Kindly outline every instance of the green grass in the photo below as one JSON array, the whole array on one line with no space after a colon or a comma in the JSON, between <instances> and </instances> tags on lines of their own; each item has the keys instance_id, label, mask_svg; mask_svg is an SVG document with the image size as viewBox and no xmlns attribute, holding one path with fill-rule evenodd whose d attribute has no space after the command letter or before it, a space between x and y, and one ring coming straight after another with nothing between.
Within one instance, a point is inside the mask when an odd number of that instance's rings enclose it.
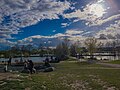
<instances>
[{"instance_id":1,"label":"green grass","mask_svg":"<svg viewBox=\"0 0 120 90\"><path fill-rule=\"evenodd\" d=\"M89 64L85 62L79 63L81 62L71 61L65 61L52 65L56 68L55 69L53 72L49 72L45 73L44 72L40 72L36 74L31 75L31 80L29 77L30 77L28 74L20 74L20 76L23 76L18 78L22 80L23 81L14 81L6 80L4 81L8 83L0 87L0 90L25 90L25 88L29 90L29 89L32 90L106 90L109 88L114 88L111 90L120 90L120 77L119 79L120 73L120 69L111 68L107 67L104 67L100 65L94 64Z\"/></svg>"},{"instance_id":2,"label":"green grass","mask_svg":"<svg viewBox=\"0 0 120 90\"><path fill-rule=\"evenodd\" d=\"M120 60L114 60L116 61L111 61L105 63L116 64L120 64Z\"/></svg>"}]
</instances>

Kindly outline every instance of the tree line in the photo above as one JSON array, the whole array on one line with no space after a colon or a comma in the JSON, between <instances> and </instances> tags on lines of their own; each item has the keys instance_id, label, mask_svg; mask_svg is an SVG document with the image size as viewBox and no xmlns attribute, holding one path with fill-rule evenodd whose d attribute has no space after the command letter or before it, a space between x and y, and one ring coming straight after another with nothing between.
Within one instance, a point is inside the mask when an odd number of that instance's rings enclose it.
<instances>
[{"instance_id":1,"label":"tree line","mask_svg":"<svg viewBox=\"0 0 120 90\"><path fill-rule=\"evenodd\" d=\"M55 47L57 48L52 48L46 47L41 44L40 45L40 46L36 48L31 45L31 44L19 46L20 45L16 45L12 47L8 50L4 51L0 51L1 58L2 57L7 57L5 58L12 56L12 57L19 56L24 55L22 56L28 57L34 54L39 54L37 55L42 56L46 54L46 55L50 54L56 56L54 57L58 57L56 58L60 60L64 60L68 58L70 57L68 56L71 56L76 57L77 55L82 56L83 54L87 54L90 55L90 58L94 58L94 53L98 53L96 52L103 53L110 53L115 55L116 57L118 54L118 57L120 53L120 49L119 45L114 42L115 43L111 44L111 47L106 46L106 47L102 44L104 43L99 42L96 38L92 37L91 38L87 38L84 42L84 46L81 47L79 44L80 43L75 43L70 45L69 42L69 40L68 39L64 39L62 43L60 43Z\"/></svg>"}]
</instances>

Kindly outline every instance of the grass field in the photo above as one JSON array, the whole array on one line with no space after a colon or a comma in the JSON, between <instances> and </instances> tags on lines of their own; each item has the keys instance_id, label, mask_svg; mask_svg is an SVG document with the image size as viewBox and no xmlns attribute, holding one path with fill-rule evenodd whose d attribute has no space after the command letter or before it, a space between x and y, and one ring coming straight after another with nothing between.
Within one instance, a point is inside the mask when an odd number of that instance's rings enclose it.
<instances>
[{"instance_id":1,"label":"grass field","mask_svg":"<svg viewBox=\"0 0 120 90\"><path fill-rule=\"evenodd\" d=\"M106 63L115 64L120 64L120 60L117 60L108 62Z\"/></svg>"},{"instance_id":2,"label":"grass field","mask_svg":"<svg viewBox=\"0 0 120 90\"><path fill-rule=\"evenodd\" d=\"M95 64L90 64L83 62L82 63L73 61L64 61L53 65L55 68L56 69L52 72L46 72L48 73L42 72L38 72L40 73L30 75L26 74L16 73L12 75L16 75L16 77L12 77L11 75L8 79L1 80L0 83L0 90L120 90L120 69L117 68L105 67ZM4 81L4 85L3 83Z\"/></svg>"}]
</instances>

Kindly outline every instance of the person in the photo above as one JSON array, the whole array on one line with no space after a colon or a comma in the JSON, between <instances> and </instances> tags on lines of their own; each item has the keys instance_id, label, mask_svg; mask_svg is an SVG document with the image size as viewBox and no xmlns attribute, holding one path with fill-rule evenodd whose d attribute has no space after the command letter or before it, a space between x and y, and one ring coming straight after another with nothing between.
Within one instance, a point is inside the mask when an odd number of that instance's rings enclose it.
<instances>
[{"instance_id":1,"label":"person","mask_svg":"<svg viewBox=\"0 0 120 90\"><path fill-rule=\"evenodd\" d=\"M33 64L32 60L28 60L28 68L30 72L31 75L34 70L34 74L36 72L34 68L34 64Z\"/></svg>"},{"instance_id":2,"label":"person","mask_svg":"<svg viewBox=\"0 0 120 90\"><path fill-rule=\"evenodd\" d=\"M50 67L49 60L49 59L50 58L46 57L44 66L49 67Z\"/></svg>"},{"instance_id":3,"label":"person","mask_svg":"<svg viewBox=\"0 0 120 90\"><path fill-rule=\"evenodd\" d=\"M4 71L5 72L9 71L8 70L8 67L6 63L5 62Z\"/></svg>"},{"instance_id":4,"label":"person","mask_svg":"<svg viewBox=\"0 0 120 90\"><path fill-rule=\"evenodd\" d=\"M25 60L24 65L24 70L28 69L28 64L27 60Z\"/></svg>"},{"instance_id":5,"label":"person","mask_svg":"<svg viewBox=\"0 0 120 90\"><path fill-rule=\"evenodd\" d=\"M8 61L8 65L12 65L11 64L12 57L10 57Z\"/></svg>"},{"instance_id":6,"label":"person","mask_svg":"<svg viewBox=\"0 0 120 90\"><path fill-rule=\"evenodd\" d=\"M55 57L55 60L57 63L60 62L60 59Z\"/></svg>"},{"instance_id":7,"label":"person","mask_svg":"<svg viewBox=\"0 0 120 90\"><path fill-rule=\"evenodd\" d=\"M51 56L51 61L53 61L53 56Z\"/></svg>"}]
</instances>

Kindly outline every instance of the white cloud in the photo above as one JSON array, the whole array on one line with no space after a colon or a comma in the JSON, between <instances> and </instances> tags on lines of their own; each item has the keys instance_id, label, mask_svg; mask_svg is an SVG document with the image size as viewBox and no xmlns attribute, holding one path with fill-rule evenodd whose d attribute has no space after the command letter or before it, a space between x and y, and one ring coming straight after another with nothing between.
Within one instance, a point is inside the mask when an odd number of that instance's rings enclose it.
<instances>
[{"instance_id":1,"label":"white cloud","mask_svg":"<svg viewBox=\"0 0 120 90\"><path fill-rule=\"evenodd\" d=\"M1 38L0 39L0 44L3 46L11 46L15 44L15 42L12 42L8 40Z\"/></svg>"},{"instance_id":2,"label":"white cloud","mask_svg":"<svg viewBox=\"0 0 120 90\"><path fill-rule=\"evenodd\" d=\"M82 11L79 9L76 10L70 13L64 14L64 17L70 19L74 19L73 22L73 23L78 21L83 20L87 21L85 24L89 26L94 26L101 25L105 23L113 20L118 19L120 18L120 14L118 14L105 18L102 17L103 15L109 13L107 12L108 8L105 9L105 7L104 9L100 3L104 1L102 0L97 0L99 1L95 4L88 4Z\"/></svg>"},{"instance_id":3,"label":"white cloud","mask_svg":"<svg viewBox=\"0 0 120 90\"><path fill-rule=\"evenodd\" d=\"M0 34L0 38L8 39L12 39L13 38L9 35L5 34Z\"/></svg>"},{"instance_id":4,"label":"white cloud","mask_svg":"<svg viewBox=\"0 0 120 90\"><path fill-rule=\"evenodd\" d=\"M120 14L115 15L107 18L105 19L96 15L91 13L90 8L91 7L93 8L92 10L94 11L94 6L98 5L98 4L103 2L105 0L97 0L97 4L92 6L92 4L88 4L83 10L77 9L77 10L73 7L71 7L71 3L65 0L65 2L62 2L58 0L1 0L0 3L0 34L1 42L3 42L7 39L12 39L11 34L18 34L19 30L19 28L23 28L28 26L33 25L45 19L51 19L49 20L55 19L59 19L59 15L61 15L65 18L72 19L74 18L73 23L81 20L86 21L86 25L92 26L101 25L109 21L115 20L120 18ZM94 32L89 31L85 32L78 30L68 30L64 33L66 34L59 33L55 35L51 36L42 36L38 35L29 37L19 41L19 42L23 43L27 42L28 43L32 42L37 39L39 39L38 41L38 43L40 39L46 39L44 40L56 38L59 39L63 39L64 37L68 37L69 39L74 41L79 40L83 40L85 37L81 35L86 35ZM109 34L116 35L116 34L120 33L119 28L120 30L120 22L118 21L113 25L109 25L111 26L105 29L107 30L102 30L98 33L97 34L98 36L103 33L108 35ZM9 16L10 21L5 24L4 25L2 21L5 21L4 15L5 16ZM74 9L75 11L71 13L68 13L64 14L64 11L70 9ZM62 27L65 27L70 25L72 23L61 23ZM102 15L106 14L106 9L103 10L100 5L100 7L102 14ZM55 32L55 30L52 31ZM111 37L110 35L108 36ZM2 31L3 30L5 31Z\"/></svg>"},{"instance_id":5,"label":"white cloud","mask_svg":"<svg viewBox=\"0 0 120 90\"><path fill-rule=\"evenodd\" d=\"M9 34L14 34L15 32L14 33L11 31L7 29L0 29L0 38L5 39L12 39L11 35Z\"/></svg>"},{"instance_id":6,"label":"white cloud","mask_svg":"<svg viewBox=\"0 0 120 90\"><path fill-rule=\"evenodd\" d=\"M96 2L100 3L105 1L104 0L99 0Z\"/></svg>"},{"instance_id":7,"label":"white cloud","mask_svg":"<svg viewBox=\"0 0 120 90\"><path fill-rule=\"evenodd\" d=\"M66 27L70 25L69 23L61 23L62 27Z\"/></svg>"},{"instance_id":8,"label":"white cloud","mask_svg":"<svg viewBox=\"0 0 120 90\"><path fill-rule=\"evenodd\" d=\"M45 36L37 35L29 37L19 41L20 42L23 44L30 44L28 43L38 45L41 43L46 44L44 45L48 44L48 41L50 41L53 46L54 44L54 46L61 42L61 40L65 39L63 38L67 38L71 41L70 42L74 43L78 41L80 41L81 45L84 44L85 39L88 38L91 33L91 32L89 31L85 32L81 30L75 29L70 29L72 30L67 30L64 34L60 33L50 36ZM99 41L104 43L111 42L115 39L120 39L120 21L119 20L115 21L115 24L112 24L104 30L101 30L97 33L98 32L94 33L94 35L91 35L91 36L96 38L100 40ZM92 33L93 34L93 31ZM47 43L44 43L45 42Z\"/></svg>"},{"instance_id":9,"label":"white cloud","mask_svg":"<svg viewBox=\"0 0 120 90\"><path fill-rule=\"evenodd\" d=\"M84 40L86 38L80 35L83 31L79 30L75 30L77 29L73 30L67 30L64 34L60 33L58 33L54 35L50 36L45 36L37 35L28 37L23 39L24 40L19 40L19 42L18 40L19 44L30 44L28 43L33 44L40 44L41 43L46 44L44 42L48 43L46 42L50 41L53 45L54 43L54 47L55 46L63 40L63 39L68 38L70 41L75 42L79 40L80 42L80 40Z\"/></svg>"},{"instance_id":10,"label":"white cloud","mask_svg":"<svg viewBox=\"0 0 120 90\"><path fill-rule=\"evenodd\" d=\"M64 33L70 35L75 35L80 34L84 31L78 30L74 29L76 30L68 30Z\"/></svg>"},{"instance_id":11,"label":"white cloud","mask_svg":"<svg viewBox=\"0 0 120 90\"><path fill-rule=\"evenodd\" d=\"M76 19L72 21L74 22L73 23L80 21L80 19Z\"/></svg>"},{"instance_id":12,"label":"white cloud","mask_svg":"<svg viewBox=\"0 0 120 90\"><path fill-rule=\"evenodd\" d=\"M120 18L120 14L116 14L118 15L114 15L105 19L101 20L103 19L99 19L93 22L91 22L91 25L89 22L90 26L92 26L101 25L105 23L113 20L118 19Z\"/></svg>"},{"instance_id":13,"label":"white cloud","mask_svg":"<svg viewBox=\"0 0 120 90\"><path fill-rule=\"evenodd\" d=\"M103 36L107 38L105 39L120 39L120 21L119 20L114 23L116 24L112 24L104 30L100 30L97 34L96 37L98 38L102 35Z\"/></svg>"},{"instance_id":14,"label":"white cloud","mask_svg":"<svg viewBox=\"0 0 120 90\"><path fill-rule=\"evenodd\" d=\"M62 2L57 0L1 0L0 3L0 28L9 29L10 31L9 35L13 34L18 33L19 28L23 28L28 26L33 25L45 19L59 19L59 15L63 15L64 11L69 9L71 8L71 4L67 1ZM1 22L3 21L6 21L4 17L7 17L5 16L9 16L10 21L5 23Z\"/></svg>"},{"instance_id":15,"label":"white cloud","mask_svg":"<svg viewBox=\"0 0 120 90\"><path fill-rule=\"evenodd\" d=\"M84 19L86 15L85 14L85 13L78 9L79 10L75 10L74 12L68 14L64 14L64 17L67 18L77 18Z\"/></svg>"},{"instance_id":16,"label":"white cloud","mask_svg":"<svg viewBox=\"0 0 120 90\"><path fill-rule=\"evenodd\" d=\"M56 32L56 30L51 31L54 32Z\"/></svg>"},{"instance_id":17,"label":"white cloud","mask_svg":"<svg viewBox=\"0 0 120 90\"><path fill-rule=\"evenodd\" d=\"M85 9L84 7L84 11L79 10L81 9L76 10L73 12L68 14L64 14L64 17L69 19L76 18L75 21L72 22L75 22L81 20L89 21L87 22L89 23L93 23L98 20L101 19L101 18L93 14L91 14L89 7L90 9L90 5L88 5Z\"/></svg>"}]
</instances>

